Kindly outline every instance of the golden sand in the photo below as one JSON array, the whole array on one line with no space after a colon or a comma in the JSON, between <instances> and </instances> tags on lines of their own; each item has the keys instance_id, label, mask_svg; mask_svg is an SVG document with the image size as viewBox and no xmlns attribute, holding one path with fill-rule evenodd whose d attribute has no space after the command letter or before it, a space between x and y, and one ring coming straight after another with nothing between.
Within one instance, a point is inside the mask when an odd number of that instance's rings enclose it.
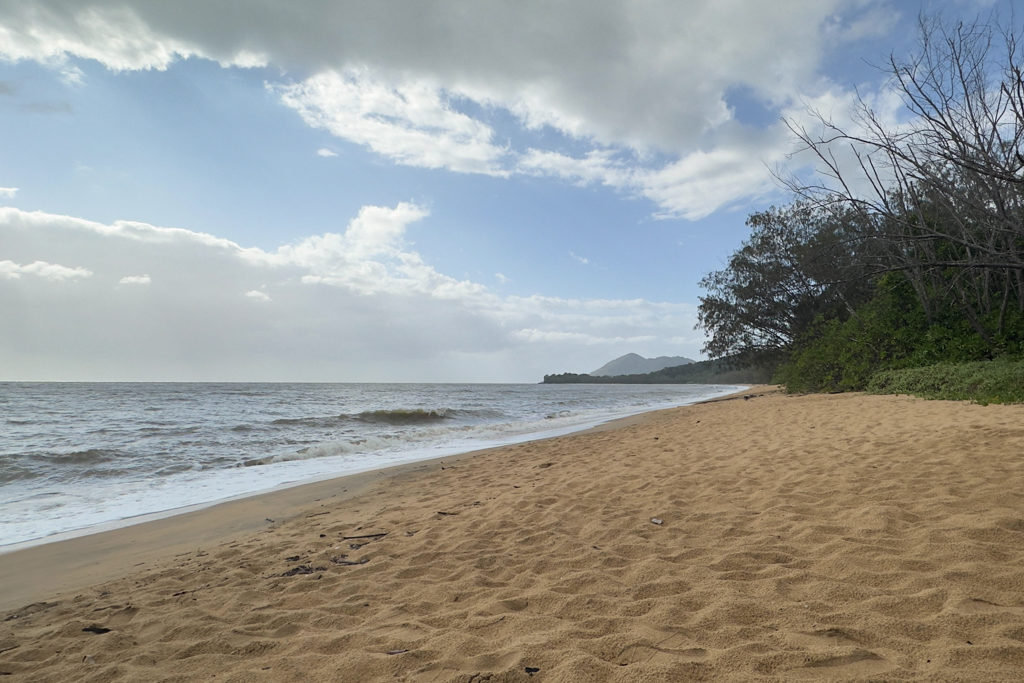
<instances>
[{"instance_id":1,"label":"golden sand","mask_svg":"<svg viewBox=\"0 0 1024 683\"><path fill-rule=\"evenodd\" d=\"M986 406L865 395L787 396L759 387L749 399L736 398L650 414L594 431L303 487L135 527L0 555L0 673L31 681L356 681L1019 680L1024 678L1024 406Z\"/></svg>"}]
</instances>

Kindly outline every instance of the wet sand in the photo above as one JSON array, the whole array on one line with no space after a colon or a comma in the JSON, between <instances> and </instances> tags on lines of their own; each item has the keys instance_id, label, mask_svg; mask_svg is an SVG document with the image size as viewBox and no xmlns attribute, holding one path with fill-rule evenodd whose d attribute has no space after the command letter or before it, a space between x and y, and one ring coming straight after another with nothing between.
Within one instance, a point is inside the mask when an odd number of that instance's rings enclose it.
<instances>
[{"instance_id":1,"label":"wet sand","mask_svg":"<svg viewBox=\"0 0 1024 683\"><path fill-rule=\"evenodd\" d=\"M136 526L0 555L0 674L32 681L368 681L965 680L1016 680L1024 669L1024 406L985 406L866 395L786 396L759 386L752 396L646 414L587 432L293 488Z\"/></svg>"}]
</instances>

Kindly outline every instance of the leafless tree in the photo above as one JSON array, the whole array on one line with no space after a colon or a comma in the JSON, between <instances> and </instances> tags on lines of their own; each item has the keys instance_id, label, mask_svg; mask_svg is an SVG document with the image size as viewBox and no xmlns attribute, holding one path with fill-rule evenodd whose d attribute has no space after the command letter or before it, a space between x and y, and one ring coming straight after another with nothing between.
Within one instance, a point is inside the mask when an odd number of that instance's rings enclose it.
<instances>
[{"instance_id":1,"label":"leafless tree","mask_svg":"<svg viewBox=\"0 0 1024 683\"><path fill-rule=\"evenodd\" d=\"M862 214L869 229L860 239L871 242L877 272L903 271L928 312L938 301L956 303L976 331L989 342L1002 331L1008 305L1024 310L1024 87L1020 36L1011 28L1001 28L995 19L950 25L936 18L919 18L920 43L915 55L905 61L892 56L883 68L905 108L907 123L886 122L862 96L857 98L855 124L846 128L815 112L813 128L791 119L786 124L818 162L818 180L808 183L790 177L784 181L799 197L824 205L837 204Z\"/></svg>"}]
</instances>

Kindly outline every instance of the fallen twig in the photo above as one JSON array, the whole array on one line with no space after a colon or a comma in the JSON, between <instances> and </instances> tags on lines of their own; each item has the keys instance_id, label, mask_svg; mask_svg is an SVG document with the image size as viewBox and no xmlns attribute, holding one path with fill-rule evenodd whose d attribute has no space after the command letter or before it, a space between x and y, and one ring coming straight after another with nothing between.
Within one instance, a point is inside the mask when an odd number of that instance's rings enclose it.
<instances>
[{"instance_id":1,"label":"fallen twig","mask_svg":"<svg viewBox=\"0 0 1024 683\"><path fill-rule=\"evenodd\" d=\"M371 539L380 538L388 535L388 532L381 533L369 534L364 535L342 536L342 540L367 539Z\"/></svg>"}]
</instances>

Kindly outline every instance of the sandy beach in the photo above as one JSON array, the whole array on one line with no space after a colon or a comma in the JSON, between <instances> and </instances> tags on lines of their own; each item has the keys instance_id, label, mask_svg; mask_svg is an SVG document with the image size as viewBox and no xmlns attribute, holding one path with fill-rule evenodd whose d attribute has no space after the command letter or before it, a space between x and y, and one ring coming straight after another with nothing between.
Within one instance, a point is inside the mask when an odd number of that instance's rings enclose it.
<instances>
[{"instance_id":1,"label":"sandy beach","mask_svg":"<svg viewBox=\"0 0 1024 683\"><path fill-rule=\"evenodd\" d=\"M31 681L522 681L855 680L1008 681L1024 677L1024 406L979 405L860 394L791 396L757 386L743 396L638 416L583 433L303 486L157 521L0 555L0 675Z\"/></svg>"}]
</instances>

